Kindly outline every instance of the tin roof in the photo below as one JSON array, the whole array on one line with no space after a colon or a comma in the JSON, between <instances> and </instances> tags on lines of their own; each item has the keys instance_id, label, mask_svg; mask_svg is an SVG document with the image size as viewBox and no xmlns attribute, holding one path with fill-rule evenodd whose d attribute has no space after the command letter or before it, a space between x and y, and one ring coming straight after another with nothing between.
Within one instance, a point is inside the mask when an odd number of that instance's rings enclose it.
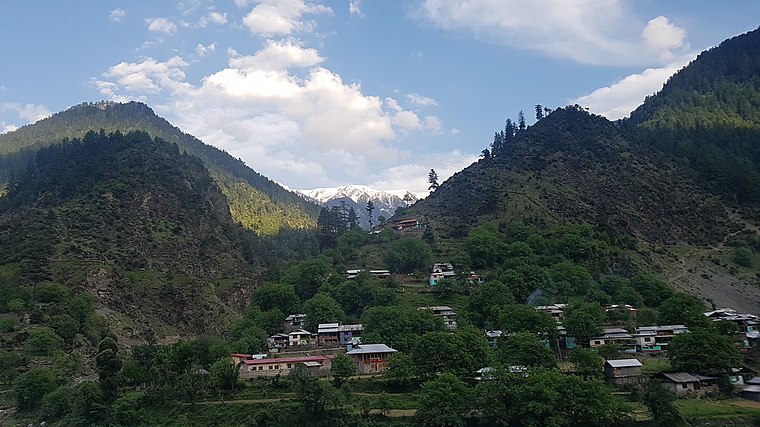
<instances>
[{"instance_id":1,"label":"tin roof","mask_svg":"<svg viewBox=\"0 0 760 427\"><path fill-rule=\"evenodd\" d=\"M676 383L680 383L699 382L698 378L690 374L683 372L661 372L659 375L671 381Z\"/></svg>"},{"instance_id":2,"label":"tin roof","mask_svg":"<svg viewBox=\"0 0 760 427\"><path fill-rule=\"evenodd\" d=\"M365 354L376 353L394 353L398 351L391 348L384 344L362 344L347 352L346 354L351 355Z\"/></svg>"},{"instance_id":3,"label":"tin roof","mask_svg":"<svg viewBox=\"0 0 760 427\"><path fill-rule=\"evenodd\" d=\"M633 367L641 367L642 363L636 359L616 359L614 360L607 360L606 363L607 364L614 368Z\"/></svg>"}]
</instances>

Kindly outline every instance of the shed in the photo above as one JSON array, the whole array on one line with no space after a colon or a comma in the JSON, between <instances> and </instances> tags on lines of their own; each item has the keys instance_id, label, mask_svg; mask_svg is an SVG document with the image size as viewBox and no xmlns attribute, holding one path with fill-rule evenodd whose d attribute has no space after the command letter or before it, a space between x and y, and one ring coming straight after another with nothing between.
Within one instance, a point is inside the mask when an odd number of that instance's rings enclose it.
<instances>
[{"instance_id":1,"label":"shed","mask_svg":"<svg viewBox=\"0 0 760 427\"><path fill-rule=\"evenodd\" d=\"M684 372L661 372L657 375L663 386L668 390L678 395L694 393L700 388L700 382L699 378Z\"/></svg>"},{"instance_id":2,"label":"shed","mask_svg":"<svg viewBox=\"0 0 760 427\"><path fill-rule=\"evenodd\" d=\"M605 361L605 377L608 384L637 384L640 382L642 365L640 361L636 359L615 359Z\"/></svg>"}]
</instances>

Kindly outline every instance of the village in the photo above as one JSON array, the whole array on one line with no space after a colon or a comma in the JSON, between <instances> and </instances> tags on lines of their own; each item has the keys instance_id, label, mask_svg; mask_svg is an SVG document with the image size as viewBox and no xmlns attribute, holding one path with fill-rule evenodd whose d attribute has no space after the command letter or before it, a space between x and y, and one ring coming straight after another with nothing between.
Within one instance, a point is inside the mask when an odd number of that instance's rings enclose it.
<instances>
[{"instance_id":1,"label":"village","mask_svg":"<svg viewBox=\"0 0 760 427\"><path fill-rule=\"evenodd\" d=\"M306 313L291 313L283 321L283 331L269 336L265 352L258 354L231 354L230 359L237 369L241 380L286 376L297 369L303 369L316 377L329 377L331 373L331 362L337 355L344 354L350 357L357 376L370 376L387 372L389 359L399 351L383 343L362 341L363 324L319 323L315 332L303 329ZM535 311L548 314L556 323L556 337L538 336L546 349L550 350L559 358L576 348L599 350L611 347L615 349L615 357L604 359L603 376L606 383L611 386L642 385L647 379L641 370L647 360L666 360L668 353L668 345L678 335L691 333L685 325L645 325L626 330L626 325L608 321L601 325L602 333L582 340L569 334L562 324L567 303L534 306ZM721 377L702 373L664 370L656 373L650 377L676 396L699 396L718 392ZM731 323L735 328L734 343L742 351L760 347L759 317L753 314L739 313L729 307L703 312L706 321ZM760 377L757 370L744 366L734 366L725 378L742 398L760 402ZM487 282L473 271L457 274L452 263L433 263L426 283L432 289L442 280L458 280L463 286L474 288ZM417 307L441 320L446 330L453 334L457 329L457 314L450 306ZM638 309L628 304L608 304L600 308L606 313L613 312L624 313L626 319L635 318ZM482 330L485 339L492 348L497 349L504 338L513 334L494 329ZM487 381L496 369L490 366L484 366L470 374L474 381ZM391 278L391 272L384 269L371 269L368 274L379 279ZM521 365L508 366L508 372L527 375L528 367ZM355 279L363 269L348 269L344 275L347 280ZM568 372L573 372L573 368L565 365Z\"/></svg>"}]
</instances>

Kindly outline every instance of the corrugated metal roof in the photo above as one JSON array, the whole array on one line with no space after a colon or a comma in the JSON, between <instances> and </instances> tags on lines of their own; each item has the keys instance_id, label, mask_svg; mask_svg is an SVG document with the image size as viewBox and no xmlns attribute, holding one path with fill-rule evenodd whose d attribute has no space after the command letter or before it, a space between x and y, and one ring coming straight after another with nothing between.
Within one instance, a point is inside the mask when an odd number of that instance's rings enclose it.
<instances>
[{"instance_id":1,"label":"corrugated metal roof","mask_svg":"<svg viewBox=\"0 0 760 427\"><path fill-rule=\"evenodd\" d=\"M348 352L345 354L352 355L362 354L377 353L390 353L397 352L397 350L391 348L384 344L362 344Z\"/></svg>"},{"instance_id":2,"label":"corrugated metal roof","mask_svg":"<svg viewBox=\"0 0 760 427\"><path fill-rule=\"evenodd\" d=\"M665 372L661 372L660 375L674 382L678 383L699 382L699 379L690 374L683 372L670 372L672 373Z\"/></svg>"},{"instance_id":3,"label":"corrugated metal roof","mask_svg":"<svg viewBox=\"0 0 760 427\"><path fill-rule=\"evenodd\" d=\"M249 360L245 360L241 362L247 365L272 364L294 363L313 362L324 362L334 357L334 355L322 355L320 356L294 357L284 358L259 359Z\"/></svg>"},{"instance_id":4,"label":"corrugated metal roof","mask_svg":"<svg viewBox=\"0 0 760 427\"><path fill-rule=\"evenodd\" d=\"M607 364L614 368L635 367L641 367L642 363L636 359L617 359L615 360L607 360L606 363Z\"/></svg>"}]
</instances>

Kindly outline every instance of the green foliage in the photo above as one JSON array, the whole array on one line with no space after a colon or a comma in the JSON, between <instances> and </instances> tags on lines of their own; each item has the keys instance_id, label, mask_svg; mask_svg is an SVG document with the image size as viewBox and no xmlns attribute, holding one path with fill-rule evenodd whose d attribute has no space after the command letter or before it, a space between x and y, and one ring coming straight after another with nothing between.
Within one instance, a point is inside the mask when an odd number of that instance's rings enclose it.
<instances>
[{"instance_id":1,"label":"green foliage","mask_svg":"<svg viewBox=\"0 0 760 427\"><path fill-rule=\"evenodd\" d=\"M209 371L210 380L212 385L213 386L221 390L233 390L237 384L239 372L238 368L231 361L229 357L222 357L212 364Z\"/></svg>"},{"instance_id":2,"label":"green foliage","mask_svg":"<svg viewBox=\"0 0 760 427\"><path fill-rule=\"evenodd\" d=\"M361 321L365 328L362 337L362 342L375 343L384 343L401 352L407 352L413 349L420 336L430 332L443 331L444 327L442 320L433 316L428 310L394 307L375 307L369 308L362 313Z\"/></svg>"},{"instance_id":3,"label":"green foliage","mask_svg":"<svg viewBox=\"0 0 760 427\"><path fill-rule=\"evenodd\" d=\"M345 354L339 354L331 360L331 374L333 377L335 382L335 386L339 388L346 379L356 373L356 367L351 357Z\"/></svg>"},{"instance_id":4,"label":"green foliage","mask_svg":"<svg viewBox=\"0 0 760 427\"><path fill-rule=\"evenodd\" d=\"M732 255L731 260L738 265L747 268L753 268L753 255L752 251L748 248L734 248Z\"/></svg>"},{"instance_id":5,"label":"green foliage","mask_svg":"<svg viewBox=\"0 0 760 427\"><path fill-rule=\"evenodd\" d=\"M610 389L598 380L589 380L573 375L568 375L552 370L535 370L526 376L518 375L508 375L496 380L483 382L475 390L484 421L490 425L578 427L599 427L624 425L626 417L619 402L612 396Z\"/></svg>"},{"instance_id":6,"label":"green foliage","mask_svg":"<svg viewBox=\"0 0 760 427\"><path fill-rule=\"evenodd\" d=\"M558 334L557 323L551 315L544 311L539 311L532 307L524 305L506 305L500 312L498 327L506 333L523 332L529 332L539 336L550 338L556 338Z\"/></svg>"},{"instance_id":7,"label":"green foliage","mask_svg":"<svg viewBox=\"0 0 760 427\"><path fill-rule=\"evenodd\" d=\"M53 391L45 395L44 396L41 402L41 413L45 418L54 420L59 419L70 413L73 408L72 403L73 397L73 393L70 388L62 387L58 387Z\"/></svg>"},{"instance_id":8,"label":"green foliage","mask_svg":"<svg viewBox=\"0 0 760 427\"><path fill-rule=\"evenodd\" d=\"M556 360L551 350L540 340L534 334L527 332L519 332L513 335L501 338L498 347L498 359L501 364L505 366L513 366L517 365L535 367L542 367L551 368L556 367Z\"/></svg>"},{"instance_id":9,"label":"green foliage","mask_svg":"<svg viewBox=\"0 0 760 427\"><path fill-rule=\"evenodd\" d=\"M658 311L658 322L663 325L676 324L682 324L691 329L702 327L707 327L710 321L702 314L706 311L706 306L698 297L683 293L677 293L663 302Z\"/></svg>"},{"instance_id":10,"label":"green foliage","mask_svg":"<svg viewBox=\"0 0 760 427\"><path fill-rule=\"evenodd\" d=\"M683 427L688 425L683 418L674 404L675 398L674 394L666 390L657 381L650 381L645 386L642 400L651 413L655 426L660 427Z\"/></svg>"},{"instance_id":11,"label":"green foliage","mask_svg":"<svg viewBox=\"0 0 760 427\"><path fill-rule=\"evenodd\" d=\"M319 416L325 414L329 408L339 406L340 402L340 396L337 390L327 382L323 382L311 376L306 375L299 378L296 384L296 399L300 404L308 416Z\"/></svg>"},{"instance_id":12,"label":"green foliage","mask_svg":"<svg viewBox=\"0 0 760 427\"><path fill-rule=\"evenodd\" d=\"M119 373L122 367L122 362L119 356L117 344L112 338L108 337L100 342L95 360L99 384L101 388L103 398L107 402L113 402L116 398L121 379Z\"/></svg>"},{"instance_id":13,"label":"green foliage","mask_svg":"<svg viewBox=\"0 0 760 427\"><path fill-rule=\"evenodd\" d=\"M410 385L415 373L415 367L413 359L408 355L404 353L395 353L388 359L388 366L384 376L391 384L404 387Z\"/></svg>"},{"instance_id":14,"label":"green foliage","mask_svg":"<svg viewBox=\"0 0 760 427\"><path fill-rule=\"evenodd\" d=\"M475 325L489 329L494 329L499 322L500 309L504 306L516 303L515 299L507 286L499 281L493 280L475 288L471 291L468 300L468 308L471 314L471 320Z\"/></svg>"},{"instance_id":15,"label":"green foliage","mask_svg":"<svg viewBox=\"0 0 760 427\"><path fill-rule=\"evenodd\" d=\"M578 347L569 352L567 360L574 364L576 373L586 378L599 378L603 376L604 370L604 360L598 353L591 349L583 348Z\"/></svg>"},{"instance_id":16,"label":"green foliage","mask_svg":"<svg viewBox=\"0 0 760 427\"><path fill-rule=\"evenodd\" d=\"M291 314L297 312L300 307L300 301L293 285L274 283L270 283L262 286L255 290L252 296L252 302L258 306L261 310L265 311L276 308L283 313Z\"/></svg>"},{"instance_id":17,"label":"green foliage","mask_svg":"<svg viewBox=\"0 0 760 427\"><path fill-rule=\"evenodd\" d=\"M23 348L32 355L49 355L58 350L63 342L62 338L56 334L53 330L48 327L39 327L31 330L28 338Z\"/></svg>"},{"instance_id":18,"label":"green foliage","mask_svg":"<svg viewBox=\"0 0 760 427\"><path fill-rule=\"evenodd\" d=\"M393 305L397 299L394 290L386 286L387 280L381 281L365 270L361 272L358 276L350 280L344 280L337 283L327 285L321 289L339 302L345 313L355 316L360 316L363 311L368 307Z\"/></svg>"},{"instance_id":19,"label":"green foliage","mask_svg":"<svg viewBox=\"0 0 760 427\"><path fill-rule=\"evenodd\" d=\"M440 373L450 373L462 378L470 378L474 376L476 369L484 367L480 365L488 360L477 360L475 354L471 353L465 345L465 341L460 334L452 334L445 332L428 332L421 336L412 350L411 355L414 361L417 375L422 378L431 378Z\"/></svg>"},{"instance_id":20,"label":"green foliage","mask_svg":"<svg viewBox=\"0 0 760 427\"><path fill-rule=\"evenodd\" d=\"M304 314L306 314L305 322L305 326L307 330L315 331L319 323L342 322L345 318L345 314L338 302L328 295L323 293L319 293L310 299L304 302L303 307Z\"/></svg>"},{"instance_id":21,"label":"green foliage","mask_svg":"<svg viewBox=\"0 0 760 427\"><path fill-rule=\"evenodd\" d=\"M697 330L686 334L679 334L668 344L668 357L674 369L707 375L722 375L728 373L733 368L741 365L743 359L737 347L729 337L721 335L709 330Z\"/></svg>"},{"instance_id":22,"label":"green foliage","mask_svg":"<svg viewBox=\"0 0 760 427\"><path fill-rule=\"evenodd\" d=\"M464 417L472 406L471 401L472 392L462 380L449 373L445 373L440 376L423 384L420 392L419 407L415 417L419 424L425 427L448 427L465 426Z\"/></svg>"},{"instance_id":23,"label":"green foliage","mask_svg":"<svg viewBox=\"0 0 760 427\"><path fill-rule=\"evenodd\" d=\"M383 254L383 260L386 265L392 272L409 273L429 267L432 257L432 253L429 245L423 241L413 238L402 238L388 244Z\"/></svg>"},{"instance_id":24,"label":"green foliage","mask_svg":"<svg viewBox=\"0 0 760 427\"><path fill-rule=\"evenodd\" d=\"M44 395L52 391L56 388L56 380L55 376L51 370L43 368L34 368L19 377L14 383L14 392L18 409L24 411L37 408L41 403Z\"/></svg>"},{"instance_id":25,"label":"green foliage","mask_svg":"<svg viewBox=\"0 0 760 427\"><path fill-rule=\"evenodd\" d=\"M590 338L600 335L603 332L601 326L606 317L605 313L599 305L594 303L575 302L567 306L563 314L563 324L567 331L568 336L571 336L582 342L588 342Z\"/></svg>"},{"instance_id":26,"label":"green foliage","mask_svg":"<svg viewBox=\"0 0 760 427\"><path fill-rule=\"evenodd\" d=\"M304 301L316 295L321 286L325 285L338 276L332 266L332 261L327 257L323 256L313 258L299 262L287 269L282 275L281 282L287 284L295 286L297 292L302 301Z\"/></svg>"}]
</instances>

